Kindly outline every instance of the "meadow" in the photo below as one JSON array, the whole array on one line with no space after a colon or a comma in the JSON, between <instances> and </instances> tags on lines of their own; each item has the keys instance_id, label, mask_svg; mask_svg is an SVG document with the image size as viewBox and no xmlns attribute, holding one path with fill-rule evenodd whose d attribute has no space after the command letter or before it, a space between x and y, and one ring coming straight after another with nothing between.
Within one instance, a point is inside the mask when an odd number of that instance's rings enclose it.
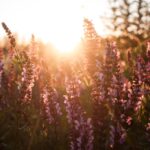
<instances>
[{"instance_id":1,"label":"meadow","mask_svg":"<svg viewBox=\"0 0 150 150\"><path fill-rule=\"evenodd\" d=\"M7 34L4 44L0 43L0 150L91 150L150 150L150 42L146 41L134 48L127 49L123 51L120 50L114 40L101 39L93 28L88 20L85 20L84 33L84 38L81 44L74 53L64 56L58 55L53 48L47 48L36 40L36 37L32 36L31 41L27 44L19 44L6 24L2 22L2 26Z\"/></svg>"}]
</instances>

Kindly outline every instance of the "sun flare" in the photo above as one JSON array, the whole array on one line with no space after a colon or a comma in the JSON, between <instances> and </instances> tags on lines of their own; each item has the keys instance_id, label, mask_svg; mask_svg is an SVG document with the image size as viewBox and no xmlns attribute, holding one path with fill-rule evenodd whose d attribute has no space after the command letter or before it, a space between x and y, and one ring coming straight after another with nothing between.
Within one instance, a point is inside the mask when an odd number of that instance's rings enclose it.
<instances>
[{"instance_id":1,"label":"sun flare","mask_svg":"<svg viewBox=\"0 0 150 150\"><path fill-rule=\"evenodd\" d=\"M66 27L65 27L61 29L60 30L56 35L57 36L53 36L53 39L52 37L51 41L54 46L58 51L58 52L63 53L68 53L74 50L75 48L79 43L81 39L82 33L82 27L75 26L77 27L75 28L67 27L67 25L66 23Z\"/></svg>"},{"instance_id":2,"label":"sun flare","mask_svg":"<svg viewBox=\"0 0 150 150\"><path fill-rule=\"evenodd\" d=\"M64 39L59 39L53 42L53 43L55 47L58 51L58 52L63 53L68 53L74 51L76 46L77 46L79 42L79 38L76 39L75 37L74 39L67 37L62 38Z\"/></svg>"},{"instance_id":3,"label":"sun flare","mask_svg":"<svg viewBox=\"0 0 150 150\"><path fill-rule=\"evenodd\" d=\"M40 37L42 37L42 40L49 42L57 49L59 53L68 53L74 50L75 48L79 43L80 42L83 35L83 19L80 17L74 14L74 17L72 17L73 15L72 13L72 16L67 16L63 17L63 20L59 19L51 22L49 26L51 27L51 31L47 32L49 31L42 32L41 30L41 34ZM38 32L39 31L39 27L37 27Z\"/></svg>"},{"instance_id":4,"label":"sun flare","mask_svg":"<svg viewBox=\"0 0 150 150\"><path fill-rule=\"evenodd\" d=\"M18 39L22 39L26 41L30 40L32 33L38 38L45 42L53 43L52 44L59 52L63 53L67 53L72 51L77 46L81 39L83 32L83 18L88 17L94 20L99 29L102 29L97 20L99 19L99 15L106 7L105 2L98 0L54 0L56 1L50 0L20 0L14 0L12 1L6 0L1 2L0 9L1 19L0 17L0 22L6 22L12 31L18 35ZM4 33L0 28L0 33Z\"/></svg>"}]
</instances>

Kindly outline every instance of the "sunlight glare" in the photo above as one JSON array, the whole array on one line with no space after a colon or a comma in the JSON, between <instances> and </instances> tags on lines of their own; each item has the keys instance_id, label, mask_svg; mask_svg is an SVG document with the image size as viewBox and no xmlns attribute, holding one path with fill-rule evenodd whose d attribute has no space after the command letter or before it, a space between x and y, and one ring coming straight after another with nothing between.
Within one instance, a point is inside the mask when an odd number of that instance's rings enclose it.
<instances>
[{"instance_id":1,"label":"sunlight glare","mask_svg":"<svg viewBox=\"0 0 150 150\"><path fill-rule=\"evenodd\" d=\"M53 34L53 38L51 40L52 43L60 53L67 53L74 50L76 46L77 46L81 39L82 33L82 21L78 20L77 22L73 21L69 23L67 21L62 24L61 27L62 28L56 28L57 32L54 33L56 34Z\"/></svg>"},{"instance_id":2,"label":"sunlight glare","mask_svg":"<svg viewBox=\"0 0 150 150\"><path fill-rule=\"evenodd\" d=\"M79 43L79 39L77 38L78 39L68 37L64 37L66 38L58 39L55 41L53 43L55 47L58 51L58 52L63 53L67 53L75 50L75 48L78 44Z\"/></svg>"},{"instance_id":3,"label":"sunlight glare","mask_svg":"<svg viewBox=\"0 0 150 150\"><path fill-rule=\"evenodd\" d=\"M57 48L59 52L64 53L74 50L80 41L83 33L83 17L89 17L97 24L98 28L102 31L102 26L99 20L99 15L105 8L105 4L103 1L99 0L43 0L17 0L9 1L11 0L6 0L1 2L0 8L0 12L1 16L0 21L6 23L13 33L17 33L20 40L21 38L25 39L30 40L32 33L39 39L45 42L49 42L53 44ZM1 27L0 33L4 33Z\"/></svg>"}]
</instances>

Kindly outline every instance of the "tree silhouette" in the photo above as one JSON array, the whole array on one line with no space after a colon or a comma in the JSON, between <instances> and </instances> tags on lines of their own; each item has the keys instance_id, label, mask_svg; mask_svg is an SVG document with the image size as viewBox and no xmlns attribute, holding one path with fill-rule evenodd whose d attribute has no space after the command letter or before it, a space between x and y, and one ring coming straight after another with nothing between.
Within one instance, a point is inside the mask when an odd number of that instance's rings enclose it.
<instances>
[{"instance_id":1,"label":"tree silhouette","mask_svg":"<svg viewBox=\"0 0 150 150\"><path fill-rule=\"evenodd\" d=\"M111 18L111 22L112 22L111 26L109 26L113 32L119 34L119 41L123 44L122 46L126 45L127 46L136 46L140 43L148 39L150 36L148 31L150 30L150 25L149 27L150 21L150 10L148 9L150 5L150 3L148 3L148 0L109 0L112 13Z\"/></svg>"}]
</instances>

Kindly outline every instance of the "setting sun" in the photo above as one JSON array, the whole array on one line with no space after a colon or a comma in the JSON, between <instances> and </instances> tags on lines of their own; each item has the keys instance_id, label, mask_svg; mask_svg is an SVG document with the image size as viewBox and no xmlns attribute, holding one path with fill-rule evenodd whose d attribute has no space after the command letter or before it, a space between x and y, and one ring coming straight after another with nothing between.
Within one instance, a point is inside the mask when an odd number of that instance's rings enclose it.
<instances>
[{"instance_id":1,"label":"setting sun","mask_svg":"<svg viewBox=\"0 0 150 150\"><path fill-rule=\"evenodd\" d=\"M61 39L57 39L55 40L54 38L53 44L56 49L61 53L67 53L71 51L73 51L80 41L79 37L75 38L71 39L73 38L70 39L70 37L66 37Z\"/></svg>"},{"instance_id":2,"label":"setting sun","mask_svg":"<svg viewBox=\"0 0 150 150\"><path fill-rule=\"evenodd\" d=\"M67 23L66 25L64 24L63 28L62 26L63 30L62 29L59 31L58 32L58 36L56 33L56 38L54 35L53 38L51 40L52 44L57 48L55 49L59 49L57 50L62 53L62 52L66 52L65 53L70 51L74 50L74 49L80 41L81 39L82 33L81 29L83 29L77 24L75 29L73 26L73 25L69 27ZM80 23L81 25L81 22Z\"/></svg>"},{"instance_id":3,"label":"setting sun","mask_svg":"<svg viewBox=\"0 0 150 150\"><path fill-rule=\"evenodd\" d=\"M45 42L49 42L53 44L60 52L68 52L74 49L80 41L82 36L83 24L83 17L89 17L93 21L98 28L97 29L100 34L105 34L103 31L103 26L100 21L99 17L104 11L106 6L107 6L106 2L103 2L99 0L54 0L56 1L50 0L14 0L12 1L6 0L2 1L1 0L0 11L1 16L0 21L2 22L6 22L11 29L12 29L13 33L17 33L19 39L28 40L31 38L31 34L34 34L38 38ZM4 31L1 31L3 29L0 29L1 33L4 33Z\"/></svg>"}]
</instances>

